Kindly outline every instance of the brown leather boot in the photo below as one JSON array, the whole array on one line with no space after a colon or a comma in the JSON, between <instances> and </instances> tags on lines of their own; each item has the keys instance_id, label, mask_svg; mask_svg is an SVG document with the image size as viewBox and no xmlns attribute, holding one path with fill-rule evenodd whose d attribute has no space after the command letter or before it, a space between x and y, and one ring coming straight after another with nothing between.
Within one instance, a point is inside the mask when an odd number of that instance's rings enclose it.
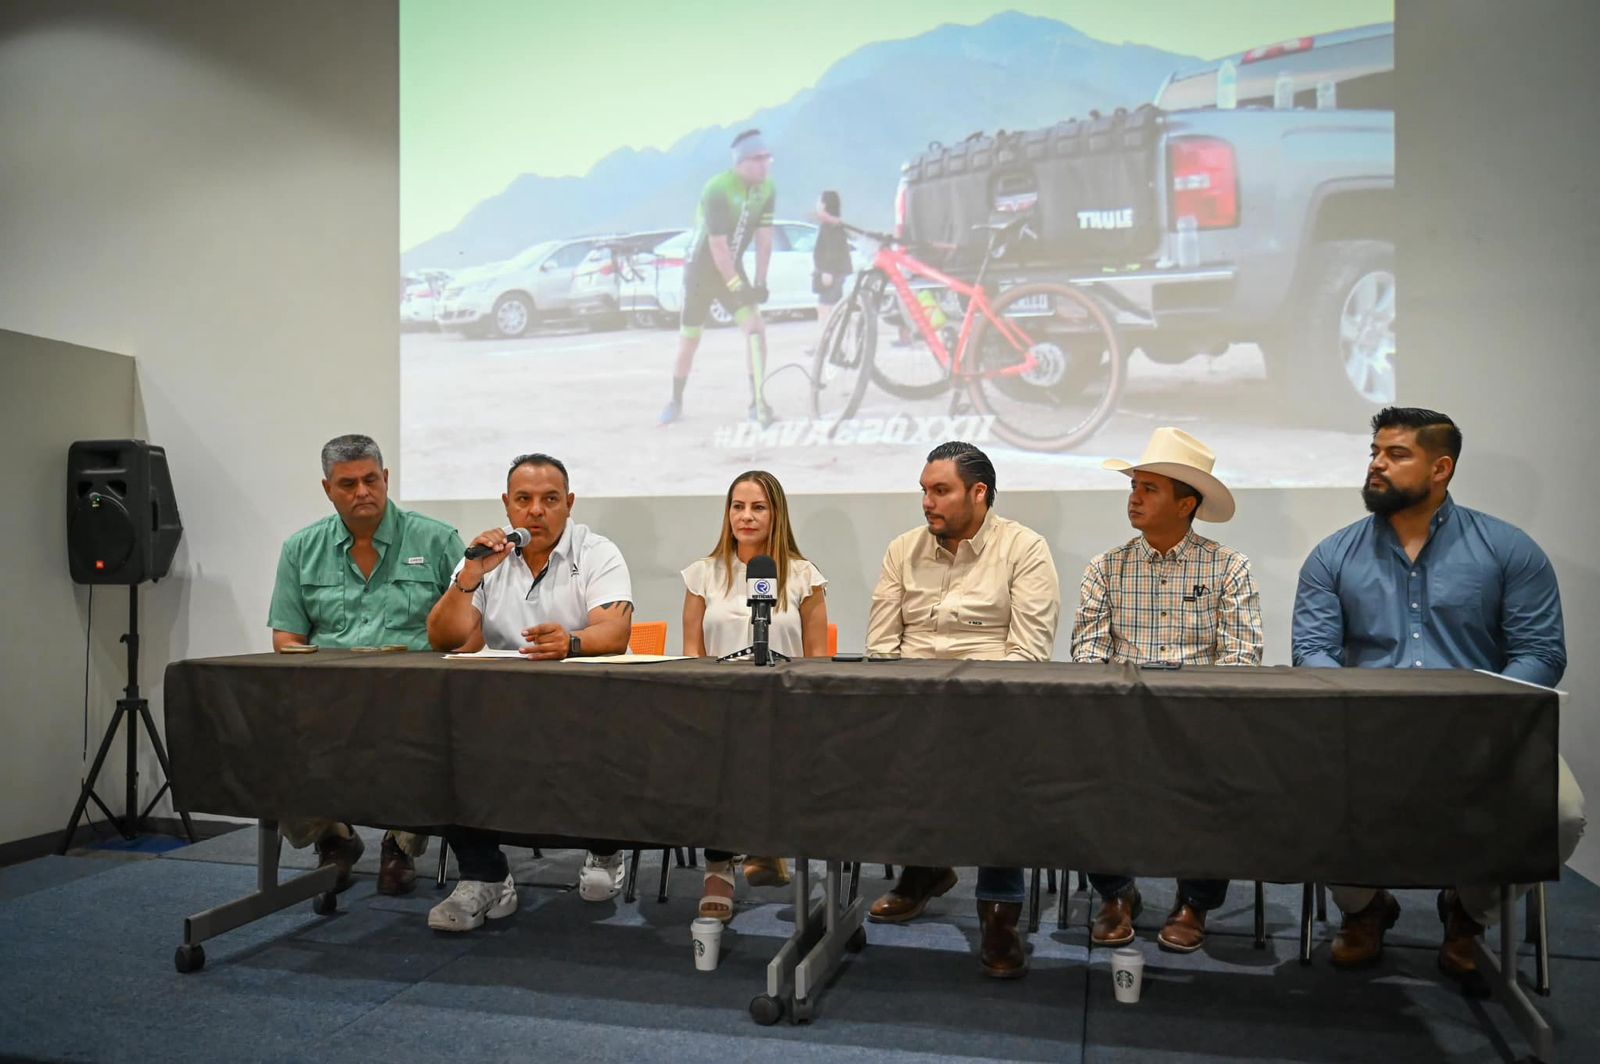
<instances>
[{"instance_id":1,"label":"brown leather boot","mask_svg":"<svg viewBox=\"0 0 1600 1064\"><path fill-rule=\"evenodd\" d=\"M386 833L381 843L381 859L377 885L377 893L394 896L408 894L414 889L416 876L413 859L401 850L392 835Z\"/></svg>"},{"instance_id":2,"label":"brown leather boot","mask_svg":"<svg viewBox=\"0 0 1600 1064\"><path fill-rule=\"evenodd\" d=\"M902 867L901 874L894 888L874 902L869 912L869 918L875 922L896 923L908 922L921 914L931 899L947 893L958 881L953 868Z\"/></svg>"},{"instance_id":3,"label":"brown leather boot","mask_svg":"<svg viewBox=\"0 0 1600 1064\"><path fill-rule=\"evenodd\" d=\"M1186 903L1181 903L1170 915L1158 935L1158 946L1163 950L1180 953L1193 953L1203 945L1206 935L1205 923L1206 913Z\"/></svg>"},{"instance_id":4,"label":"brown leather boot","mask_svg":"<svg viewBox=\"0 0 1600 1064\"><path fill-rule=\"evenodd\" d=\"M1091 927L1091 941L1093 946L1114 947L1124 946L1132 942L1135 934L1133 922L1142 911L1142 900L1136 887L1121 894L1105 899Z\"/></svg>"},{"instance_id":5,"label":"brown leather boot","mask_svg":"<svg viewBox=\"0 0 1600 1064\"><path fill-rule=\"evenodd\" d=\"M1025 976L1027 969L1027 959L1023 941L1016 929L1022 907L1021 903L977 900L976 904L981 927L980 965L985 975L995 978L1013 979Z\"/></svg>"},{"instance_id":6,"label":"brown leather boot","mask_svg":"<svg viewBox=\"0 0 1600 1064\"><path fill-rule=\"evenodd\" d=\"M1461 984L1463 991L1470 996L1488 996L1490 989L1478 970L1473 941L1486 930L1465 911L1455 890L1449 889L1441 892L1438 898L1438 909L1441 920L1445 924L1444 938L1438 953L1438 966L1443 973Z\"/></svg>"},{"instance_id":7,"label":"brown leather boot","mask_svg":"<svg viewBox=\"0 0 1600 1064\"><path fill-rule=\"evenodd\" d=\"M1334 938L1330 954L1330 962L1337 968L1359 968L1375 964L1381 957L1384 933L1397 922L1400 908L1395 898L1387 890L1379 890L1371 903L1359 912L1344 914L1340 929Z\"/></svg>"},{"instance_id":8,"label":"brown leather boot","mask_svg":"<svg viewBox=\"0 0 1600 1064\"><path fill-rule=\"evenodd\" d=\"M338 893L345 891L352 885L352 869L364 852L364 843L349 824L345 826L350 833L348 838L340 837L337 833L331 832L315 842L319 868L332 864L337 866L339 871L334 890Z\"/></svg>"}]
</instances>

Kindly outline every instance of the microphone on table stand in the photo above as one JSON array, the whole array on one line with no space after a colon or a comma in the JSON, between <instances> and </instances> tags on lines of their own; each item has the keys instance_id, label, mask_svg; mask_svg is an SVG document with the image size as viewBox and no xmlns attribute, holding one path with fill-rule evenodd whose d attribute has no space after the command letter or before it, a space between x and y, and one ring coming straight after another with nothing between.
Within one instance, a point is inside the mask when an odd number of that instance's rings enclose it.
<instances>
[{"instance_id":1,"label":"microphone on table stand","mask_svg":"<svg viewBox=\"0 0 1600 1064\"><path fill-rule=\"evenodd\" d=\"M770 649L769 635L773 608L776 604L778 579L776 564L770 556L758 555L747 564L747 604L751 609L753 641L751 646L724 656L718 660L729 661L749 657L757 666L766 666L789 660L786 655Z\"/></svg>"},{"instance_id":2,"label":"microphone on table stand","mask_svg":"<svg viewBox=\"0 0 1600 1064\"><path fill-rule=\"evenodd\" d=\"M759 555L751 559L747 567L747 604L751 607L753 634L752 655L755 665L762 666L772 664L769 639L772 610L776 603L777 583L777 571L775 561L767 555Z\"/></svg>"}]
</instances>

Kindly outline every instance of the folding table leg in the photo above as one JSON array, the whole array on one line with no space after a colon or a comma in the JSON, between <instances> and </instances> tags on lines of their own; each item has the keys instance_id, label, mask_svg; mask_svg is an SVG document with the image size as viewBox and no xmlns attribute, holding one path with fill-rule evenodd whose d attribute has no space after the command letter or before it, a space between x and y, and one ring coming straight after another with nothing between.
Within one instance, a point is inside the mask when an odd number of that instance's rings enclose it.
<instances>
[{"instance_id":1,"label":"folding table leg","mask_svg":"<svg viewBox=\"0 0 1600 1064\"><path fill-rule=\"evenodd\" d=\"M1518 980L1516 934L1513 926L1514 910L1511 887L1502 885L1500 907L1500 947L1498 958L1481 935L1473 940L1475 954L1480 968L1489 978L1490 984L1530 1045L1536 1058L1544 1064L1553 1064L1556 1058L1553 1031L1523 990Z\"/></svg>"},{"instance_id":2,"label":"folding table leg","mask_svg":"<svg viewBox=\"0 0 1600 1064\"><path fill-rule=\"evenodd\" d=\"M1530 930L1535 936L1536 978L1536 992L1547 997L1551 991L1546 884L1539 881L1528 895L1533 919L1529 920Z\"/></svg>"},{"instance_id":3,"label":"folding table leg","mask_svg":"<svg viewBox=\"0 0 1600 1064\"><path fill-rule=\"evenodd\" d=\"M1314 908L1314 895L1318 885L1307 882L1303 886L1300 922L1299 963L1303 965L1311 965L1312 943L1312 919Z\"/></svg>"},{"instance_id":4,"label":"folding table leg","mask_svg":"<svg viewBox=\"0 0 1600 1064\"><path fill-rule=\"evenodd\" d=\"M1254 929L1255 935L1254 944L1256 949L1266 949L1264 884L1260 881L1254 881Z\"/></svg>"},{"instance_id":5,"label":"folding table leg","mask_svg":"<svg viewBox=\"0 0 1600 1064\"><path fill-rule=\"evenodd\" d=\"M256 892L186 918L184 922L183 939L175 954L175 965L180 974L196 971L203 967L205 958L202 942L311 898L315 898L313 909L322 916L336 911L337 902L334 890L338 876L337 865L328 864L282 883L278 882L280 841L277 820L260 820L257 826L258 855Z\"/></svg>"}]
</instances>

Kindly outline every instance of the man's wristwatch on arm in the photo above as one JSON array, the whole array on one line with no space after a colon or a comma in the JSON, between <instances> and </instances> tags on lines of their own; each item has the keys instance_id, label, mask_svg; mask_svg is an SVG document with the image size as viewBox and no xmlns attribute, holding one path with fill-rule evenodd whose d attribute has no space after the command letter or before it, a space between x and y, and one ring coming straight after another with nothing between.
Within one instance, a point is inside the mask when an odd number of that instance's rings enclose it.
<instances>
[{"instance_id":1,"label":"man's wristwatch on arm","mask_svg":"<svg viewBox=\"0 0 1600 1064\"><path fill-rule=\"evenodd\" d=\"M570 635L567 657L577 657L582 655L582 647L580 639L577 635Z\"/></svg>"}]
</instances>

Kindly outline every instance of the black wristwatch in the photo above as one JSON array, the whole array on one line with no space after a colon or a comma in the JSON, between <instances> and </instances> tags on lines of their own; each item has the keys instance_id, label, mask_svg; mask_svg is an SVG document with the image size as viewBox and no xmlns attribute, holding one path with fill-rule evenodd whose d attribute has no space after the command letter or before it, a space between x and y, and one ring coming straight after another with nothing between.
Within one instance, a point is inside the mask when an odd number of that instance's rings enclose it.
<instances>
[{"instance_id":1,"label":"black wristwatch","mask_svg":"<svg viewBox=\"0 0 1600 1064\"><path fill-rule=\"evenodd\" d=\"M576 657L582 655L582 646L579 637L575 635L570 635L569 640L568 657Z\"/></svg>"}]
</instances>

